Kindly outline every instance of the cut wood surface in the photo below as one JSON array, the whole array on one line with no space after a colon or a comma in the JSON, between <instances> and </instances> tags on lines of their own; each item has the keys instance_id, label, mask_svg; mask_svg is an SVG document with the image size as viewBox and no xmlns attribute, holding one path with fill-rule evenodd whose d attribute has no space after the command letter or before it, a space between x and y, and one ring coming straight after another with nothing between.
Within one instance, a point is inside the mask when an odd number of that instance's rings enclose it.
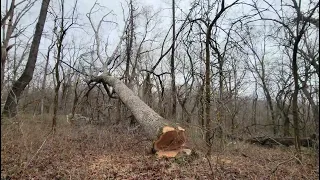
<instances>
[{"instance_id":1,"label":"cut wood surface","mask_svg":"<svg viewBox=\"0 0 320 180\"><path fill-rule=\"evenodd\" d=\"M121 100L132 113L136 119L142 126L149 137L155 140L153 144L153 150L155 150L159 157L165 156L168 157L174 157L181 152L184 152L183 147L186 141L185 130L177 124L169 121L162 117L152 109L145 103L131 90L120 80L112 76L108 73L103 73L102 75L95 78L89 82L97 82L104 83L112 87Z\"/></svg>"},{"instance_id":2,"label":"cut wood surface","mask_svg":"<svg viewBox=\"0 0 320 180\"><path fill-rule=\"evenodd\" d=\"M172 150L176 150L180 149L181 146L185 145L186 139L185 133L184 130L176 129L172 127L168 126L165 126L157 139L154 143L154 149L157 151L161 150L165 150L169 151Z\"/></svg>"},{"instance_id":3,"label":"cut wood surface","mask_svg":"<svg viewBox=\"0 0 320 180\"><path fill-rule=\"evenodd\" d=\"M191 154L191 150L186 147L186 139L185 130L179 126L175 128L168 126L164 126L157 139L153 144L153 151L157 153L158 157L175 157L180 153L184 154L189 155Z\"/></svg>"}]
</instances>

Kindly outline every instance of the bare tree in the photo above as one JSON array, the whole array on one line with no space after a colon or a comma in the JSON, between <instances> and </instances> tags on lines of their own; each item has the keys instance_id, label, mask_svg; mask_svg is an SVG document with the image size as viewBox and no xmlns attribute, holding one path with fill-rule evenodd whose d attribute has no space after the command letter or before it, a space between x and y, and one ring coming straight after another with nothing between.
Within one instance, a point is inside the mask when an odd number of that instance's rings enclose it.
<instances>
[{"instance_id":1,"label":"bare tree","mask_svg":"<svg viewBox=\"0 0 320 180\"><path fill-rule=\"evenodd\" d=\"M212 30L214 26L218 20L226 10L233 6L239 2L237 0L229 5L225 7L225 2L226 1L222 0L220 4L220 8L215 16L214 20L210 20L208 16L207 16L205 20L201 18L192 21L197 21L197 20L201 21L205 25L207 29L205 30L206 34L205 43L205 109L206 129L206 142L208 146L208 155L211 154L212 141L213 135L212 129L211 114L211 84L210 86L211 78L211 69L210 50L211 36Z\"/></svg>"},{"instance_id":2,"label":"bare tree","mask_svg":"<svg viewBox=\"0 0 320 180\"><path fill-rule=\"evenodd\" d=\"M315 3L312 7L310 6L307 14L303 18L301 11L301 1L297 2L296 0L292 0L289 6L281 2L281 7L288 7L293 9L296 15L296 18L294 18L296 22L293 26L284 20L287 19L281 15L271 4L264 0L264 1L274 12L277 16L277 18L270 18L264 17L261 13L259 14L261 19L267 21L271 21L276 23L283 27L285 31L289 36L287 39L289 41L289 45L292 49L291 54L291 67L294 83L294 90L292 96L292 109L294 129L295 147L298 159L301 160L301 149L300 134L299 117L298 96L300 87L299 83L298 60L298 53L300 42L307 30L308 24L312 21L312 17L317 9L319 8L319 2ZM256 4L253 4L257 11L260 11Z\"/></svg>"},{"instance_id":3,"label":"bare tree","mask_svg":"<svg viewBox=\"0 0 320 180\"><path fill-rule=\"evenodd\" d=\"M270 109L272 123L273 125L273 136L277 135L277 129L276 116L275 109L273 104L270 90L270 86L268 82L271 80L270 75L268 76L269 73L266 72L267 67L266 66L267 62L266 58L267 38L267 34L266 36L264 32L263 41L263 46L261 50L259 50L263 52L260 55L258 52L257 47L255 47L255 43L253 40L253 34L248 31L250 31L248 27L247 32L248 36L248 40L245 40L245 43L252 53L253 54L254 62L252 62L249 58L249 60L245 62L248 64L250 70L256 74L256 81L260 81L262 83L259 83L262 88L267 101L268 108ZM250 29L253 29L252 26Z\"/></svg>"},{"instance_id":4,"label":"bare tree","mask_svg":"<svg viewBox=\"0 0 320 180\"><path fill-rule=\"evenodd\" d=\"M47 50L47 54L46 52L45 58L46 62L45 60L44 72L42 82L41 88L43 95L43 97L41 99L41 104L40 111L42 115L44 112L44 100L46 95L45 95L46 93L45 92L47 80L48 73L48 69L50 57L50 54L54 46L54 44L57 42L54 40L54 36L52 36L51 43L48 47ZM56 27L56 20L54 23L54 27Z\"/></svg>"},{"instance_id":5,"label":"bare tree","mask_svg":"<svg viewBox=\"0 0 320 180\"><path fill-rule=\"evenodd\" d=\"M17 38L16 36L14 45L15 44L14 48L13 63L12 61L8 61L8 66L10 66L11 63L12 65L12 67L9 67L8 68L13 70L12 73L12 80L15 81L16 81L17 78L19 73L19 69L21 69L21 66L23 62L28 54L30 49L30 42L32 38L32 35L27 41L25 45L24 46L24 41L20 40L18 43ZM18 50L23 47L23 50L20 56L20 58L18 58Z\"/></svg>"},{"instance_id":6,"label":"bare tree","mask_svg":"<svg viewBox=\"0 0 320 180\"><path fill-rule=\"evenodd\" d=\"M129 75L130 69L130 65L132 62L133 49L134 35L134 14L135 10L134 7L133 2L134 1L130 0L129 5L129 22L128 27L126 30L126 65L124 74L125 78L125 83L130 86L129 87L129 88L133 88L132 87L131 83L129 85L130 74Z\"/></svg>"},{"instance_id":7,"label":"bare tree","mask_svg":"<svg viewBox=\"0 0 320 180\"><path fill-rule=\"evenodd\" d=\"M17 26L20 22L21 19L33 6L35 2L34 0L24 0L16 4L15 0L12 0L11 3L9 10L7 11L5 15L1 20L1 24L3 31L3 36L4 40L2 41L1 48L1 93L2 95L2 91L4 79L5 67L7 59L7 55L9 50L16 45L15 43L10 45L9 44L10 39L18 37L21 33L25 31L26 28L22 28L17 31ZM27 5L26 3L24 7L22 7L22 10L15 12L16 7L22 4L27 1ZM8 19L8 23L6 25L6 23ZM16 34L12 33L16 32Z\"/></svg>"},{"instance_id":8,"label":"bare tree","mask_svg":"<svg viewBox=\"0 0 320 180\"><path fill-rule=\"evenodd\" d=\"M9 92L4 108L3 115L10 117L14 117L17 113L17 109L18 101L20 98L20 96L23 91L28 84L32 79L39 49L39 45L41 40L42 34L46 19L47 15L48 5L49 7L50 0L43 0L42 3L41 7L38 21L31 46L29 55L27 63L25 69L23 73L18 80L14 82L12 87Z\"/></svg>"},{"instance_id":9,"label":"bare tree","mask_svg":"<svg viewBox=\"0 0 320 180\"><path fill-rule=\"evenodd\" d=\"M54 106L53 111L52 128L55 133L56 127L56 122L59 104L59 92L61 84L60 74L59 69L61 62L63 59L63 46L64 46L63 42L66 36L67 31L74 25L75 25L76 17L77 1L75 1L75 4L72 12L71 17L65 17L65 1L61 0L61 17L56 16L55 19L59 19L60 22L55 25L58 25L54 27L54 33L56 37L57 41L56 43L57 49L56 62L54 67L55 73L56 87L55 85L54 92L55 92L54 97ZM65 22L66 19L71 19L71 22Z\"/></svg>"},{"instance_id":10,"label":"bare tree","mask_svg":"<svg viewBox=\"0 0 320 180\"><path fill-rule=\"evenodd\" d=\"M294 88L292 104L293 117L294 127L295 142L295 146L297 153L297 155L300 160L302 159L300 149L301 144L300 140L299 119L298 107L298 103L299 83L298 65L297 60L298 50L299 44L306 30L307 24L309 20L312 16L315 11L315 10L319 8L319 1L316 6L312 8L308 17L306 19L308 20L304 21L300 26L300 19L302 19L300 12L301 4L299 4L294 0L292 0L294 8L296 11L298 24L297 22L294 38L292 57L292 71L294 82Z\"/></svg>"},{"instance_id":11,"label":"bare tree","mask_svg":"<svg viewBox=\"0 0 320 180\"><path fill-rule=\"evenodd\" d=\"M278 88L279 90L276 96L276 103L281 115L283 122L283 136L286 137L290 136L290 120L289 116L292 99L292 92L291 88L293 83L292 80L291 82L292 76L290 75L286 77L285 74L284 65L282 61L281 66L281 70L279 76L280 76L278 80Z\"/></svg>"},{"instance_id":12,"label":"bare tree","mask_svg":"<svg viewBox=\"0 0 320 180\"><path fill-rule=\"evenodd\" d=\"M105 60L102 55L102 49L103 51L102 42L104 41L102 41L100 33L101 27L103 24L104 23L115 23L106 19L108 16L112 14L112 11L110 11L102 16L102 17L98 23L98 24L99 25L95 26L93 15L95 11L96 12L102 8L102 6L96 1L90 10L86 15L90 23L92 29L94 33L95 42L95 46L97 47L93 47L93 51L95 51L98 58L98 59L103 66L106 66L110 64L110 62L105 62ZM124 35L121 36L119 44L121 44L122 40L122 39ZM95 10L96 7L98 7L98 10ZM114 57L110 59L113 59L114 61L115 57ZM118 49L118 45L116 49ZM107 44L106 45L107 47Z\"/></svg>"}]
</instances>

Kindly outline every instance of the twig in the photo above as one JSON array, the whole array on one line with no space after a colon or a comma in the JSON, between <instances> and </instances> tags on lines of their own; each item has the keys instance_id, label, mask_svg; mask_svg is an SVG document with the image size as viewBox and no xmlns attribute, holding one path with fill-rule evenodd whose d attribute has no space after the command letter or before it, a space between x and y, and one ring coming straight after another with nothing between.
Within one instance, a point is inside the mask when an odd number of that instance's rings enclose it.
<instances>
[{"instance_id":1,"label":"twig","mask_svg":"<svg viewBox=\"0 0 320 180\"><path fill-rule=\"evenodd\" d=\"M295 156L297 155L294 155L294 160L295 158L297 162L301 165L302 163L300 159Z\"/></svg>"},{"instance_id":2,"label":"twig","mask_svg":"<svg viewBox=\"0 0 320 180\"><path fill-rule=\"evenodd\" d=\"M210 161L208 156L206 155L205 157L208 162L209 166L211 170L211 174L214 175L214 173L211 162Z\"/></svg>"},{"instance_id":3,"label":"twig","mask_svg":"<svg viewBox=\"0 0 320 180\"><path fill-rule=\"evenodd\" d=\"M61 60L59 61L63 63L66 65L70 68L79 73L80 74L81 74L88 77L89 75L84 72L82 72L77 69L73 67L67 63Z\"/></svg>"},{"instance_id":4,"label":"twig","mask_svg":"<svg viewBox=\"0 0 320 180\"><path fill-rule=\"evenodd\" d=\"M279 167L279 166L283 164L291 161L295 159L297 157L293 157L289 159L279 163L277 165L272 171L272 174L274 174L277 170Z\"/></svg>"},{"instance_id":5,"label":"twig","mask_svg":"<svg viewBox=\"0 0 320 180\"><path fill-rule=\"evenodd\" d=\"M24 168L25 170L27 168L36 156L40 151L49 137L49 135L53 132L51 129L50 131L45 139L37 151L34 155L29 161L30 162L27 162Z\"/></svg>"}]
</instances>

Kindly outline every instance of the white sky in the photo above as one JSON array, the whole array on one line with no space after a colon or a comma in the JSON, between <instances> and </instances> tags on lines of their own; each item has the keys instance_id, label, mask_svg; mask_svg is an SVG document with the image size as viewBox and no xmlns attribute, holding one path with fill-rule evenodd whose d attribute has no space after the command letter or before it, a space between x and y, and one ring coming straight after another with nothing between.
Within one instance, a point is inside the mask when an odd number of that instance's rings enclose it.
<instances>
[{"instance_id":1,"label":"white sky","mask_svg":"<svg viewBox=\"0 0 320 180\"><path fill-rule=\"evenodd\" d=\"M108 16L106 19L117 23L117 25L110 23L104 23L101 28L100 34L102 39L106 42L108 40L109 44L108 53L113 52L115 46L119 41L119 37L123 30L124 25L122 5L127 16L128 12L127 3L125 0L116 0L112 1L104 0L98 0L97 3L104 7L93 16L95 19L96 26L103 15L104 14L111 11L113 15ZM77 11L79 15L78 18L78 22L82 27L80 28L70 30L67 34L66 41L71 40L73 37L79 46L88 46L88 44L93 44L94 37L92 29L86 16L85 15L89 12L95 1L91 0L78 0L78 7ZM170 27L171 21L171 0L136 0L135 3L139 10L144 6L148 6L152 8L154 12L161 10L159 17L158 31L163 31L165 34ZM38 0L35 5L21 20L20 26L23 27L35 21L39 13L41 2L41 0ZM176 6L180 8L185 12L188 12L190 7L190 2L194 2L191 0L176 0ZM243 9L238 7L232 9L232 11L228 12L228 17L236 17L245 12L249 9ZM42 38L40 48L40 53L45 53L50 42L50 38ZM51 33L53 24L52 18L48 13L48 16L44 31L46 33ZM25 33L25 37L21 35L20 39L25 39L33 34L35 23L29 27ZM73 8L75 0L66 0L66 12L70 12ZM4 12L5 8L6 0L1 0L1 12ZM57 11L58 0L51 0L51 5L55 5ZM38 63L43 65L42 56L38 56ZM181 18L180 12L177 8L176 13L177 19ZM273 4L281 2L278 0L272 0L268 2ZM245 94L249 94L253 91L249 86L249 90L245 90ZM234 1L232 0L227 0L227 5ZM245 0L241 2L245 2L250 3L250 0ZM302 3L303 6L307 6L307 3ZM269 58L273 58L274 54L269 56ZM24 7L21 4L18 9ZM163 38L158 39L162 42ZM22 0L15 0L18 2ZM273 16L271 13L269 17ZM270 46L269 51L272 49ZM10 0L9 1L9 5L10 7ZM2 39L2 32L1 37Z\"/></svg>"}]
</instances>

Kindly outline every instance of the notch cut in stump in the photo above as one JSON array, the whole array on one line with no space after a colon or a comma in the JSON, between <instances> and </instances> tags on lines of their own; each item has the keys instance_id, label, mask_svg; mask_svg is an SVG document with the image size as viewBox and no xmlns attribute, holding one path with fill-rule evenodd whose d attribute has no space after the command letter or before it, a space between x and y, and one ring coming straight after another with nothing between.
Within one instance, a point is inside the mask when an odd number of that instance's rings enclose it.
<instances>
[{"instance_id":1,"label":"notch cut in stump","mask_svg":"<svg viewBox=\"0 0 320 180\"><path fill-rule=\"evenodd\" d=\"M181 154L191 155L191 150L187 148L186 147L186 139L185 130L179 126L176 128L169 126L164 126L160 132L158 136L158 138L153 144L153 152L155 152L159 158L164 157L175 157Z\"/></svg>"}]
</instances>

